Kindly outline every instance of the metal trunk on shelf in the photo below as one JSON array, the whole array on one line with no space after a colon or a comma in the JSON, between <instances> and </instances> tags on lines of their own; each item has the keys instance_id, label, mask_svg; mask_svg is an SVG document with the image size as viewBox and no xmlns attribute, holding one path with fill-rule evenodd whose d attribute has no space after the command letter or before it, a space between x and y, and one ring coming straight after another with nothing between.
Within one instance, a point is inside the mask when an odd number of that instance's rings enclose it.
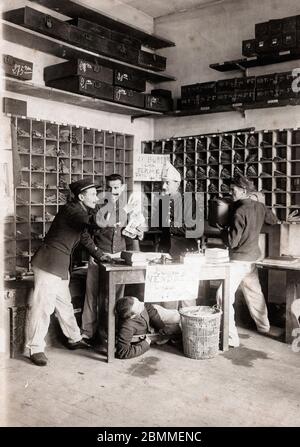
<instances>
[{"instance_id":1,"label":"metal trunk on shelf","mask_svg":"<svg viewBox=\"0 0 300 447\"><path fill-rule=\"evenodd\" d=\"M113 69L94 63L89 62L82 59L77 60L69 61L45 67L44 72L44 80L48 82L55 79L65 78L71 76L78 76L80 75L89 77L91 79L98 80L109 84L113 84Z\"/></svg>"},{"instance_id":2,"label":"metal trunk on shelf","mask_svg":"<svg viewBox=\"0 0 300 447\"><path fill-rule=\"evenodd\" d=\"M60 79L56 79L46 82L46 86L47 86L62 90L94 97L101 99L112 100L113 98L113 86L108 84L104 82L98 81L85 76L71 76L64 78Z\"/></svg>"}]
</instances>

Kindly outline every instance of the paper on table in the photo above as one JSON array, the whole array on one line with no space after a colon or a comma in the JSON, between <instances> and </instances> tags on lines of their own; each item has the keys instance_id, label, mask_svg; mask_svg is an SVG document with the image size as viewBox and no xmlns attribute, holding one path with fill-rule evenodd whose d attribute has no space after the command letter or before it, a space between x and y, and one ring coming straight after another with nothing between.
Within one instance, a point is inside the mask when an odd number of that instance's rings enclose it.
<instances>
[{"instance_id":1,"label":"paper on table","mask_svg":"<svg viewBox=\"0 0 300 447\"><path fill-rule=\"evenodd\" d=\"M278 256L280 257L266 258L261 261L264 264L277 264L279 265L283 263L289 263L287 264L293 263L300 262L300 258L296 258L291 256Z\"/></svg>"}]
</instances>

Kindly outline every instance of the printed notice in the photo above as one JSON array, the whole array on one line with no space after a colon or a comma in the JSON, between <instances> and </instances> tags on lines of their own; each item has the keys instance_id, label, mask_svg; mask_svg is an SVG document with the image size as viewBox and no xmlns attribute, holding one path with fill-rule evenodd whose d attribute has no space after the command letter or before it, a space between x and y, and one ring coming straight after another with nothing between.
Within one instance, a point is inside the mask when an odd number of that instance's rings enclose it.
<instances>
[{"instance_id":1,"label":"printed notice","mask_svg":"<svg viewBox=\"0 0 300 447\"><path fill-rule=\"evenodd\" d=\"M134 181L161 181L163 168L164 166L170 159L169 155L151 154L140 154L135 156L134 163Z\"/></svg>"},{"instance_id":2,"label":"printed notice","mask_svg":"<svg viewBox=\"0 0 300 447\"><path fill-rule=\"evenodd\" d=\"M159 265L147 266L146 274L144 302L160 302L196 299L198 295L198 276L195 271L191 266L180 264L173 264L169 265Z\"/></svg>"}]
</instances>

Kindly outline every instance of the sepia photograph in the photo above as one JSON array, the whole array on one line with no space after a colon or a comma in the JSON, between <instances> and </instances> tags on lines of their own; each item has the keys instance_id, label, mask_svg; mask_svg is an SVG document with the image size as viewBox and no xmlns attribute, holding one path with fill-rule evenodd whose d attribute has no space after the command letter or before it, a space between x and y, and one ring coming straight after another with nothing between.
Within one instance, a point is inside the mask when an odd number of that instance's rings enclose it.
<instances>
[{"instance_id":1,"label":"sepia photograph","mask_svg":"<svg viewBox=\"0 0 300 447\"><path fill-rule=\"evenodd\" d=\"M253 443L261 440L260 428L269 429L270 441L285 443L290 430L300 429L300 0L2 0L0 4L1 71L0 166L0 272L1 278L0 337L0 431L21 442L41 443L45 435L51 443L60 439L58 428L69 443L129 445L191 443L213 446L219 439L238 446L246 439ZM273 432L274 428L289 428L289 432Z\"/></svg>"}]
</instances>

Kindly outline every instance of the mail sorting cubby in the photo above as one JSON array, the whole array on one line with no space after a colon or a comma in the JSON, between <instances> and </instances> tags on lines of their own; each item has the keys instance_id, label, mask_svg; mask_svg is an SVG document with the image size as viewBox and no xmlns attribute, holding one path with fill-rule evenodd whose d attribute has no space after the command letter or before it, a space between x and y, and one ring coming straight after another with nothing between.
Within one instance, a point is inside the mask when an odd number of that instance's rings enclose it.
<instances>
[{"instance_id":1,"label":"mail sorting cubby","mask_svg":"<svg viewBox=\"0 0 300 447\"><path fill-rule=\"evenodd\" d=\"M133 172L132 168L134 136L113 132L57 123L30 118L12 117L12 122L12 128L15 135L12 140L16 142L15 153L19 161L20 171L20 177L18 182L15 186L15 218L11 217L4 223L5 245L4 249L5 257L5 273L11 276L15 274L17 270L25 273L31 269L31 260L34 253L38 249L54 218L59 209L69 198L69 183L84 178L89 178L98 185L104 185L105 176L117 172L123 176L127 185L129 193L132 192L133 180Z\"/></svg>"},{"instance_id":2,"label":"mail sorting cubby","mask_svg":"<svg viewBox=\"0 0 300 447\"><path fill-rule=\"evenodd\" d=\"M217 196L222 197L227 196L230 191L230 180L233 176L241 174L251 178L256 189L264 194L265 203L277 216L280 221L289 223L300 222L300 129L278 129L272 130L251 131L205 135L142 142L142 152L152 154L170 154L170 160L182 175L182 185L183 191L205 192L205 217L207 218L209 201ZM144 191L150 198L153 191L154 183L145 182Z\"/></svg>"}]
</instances>

